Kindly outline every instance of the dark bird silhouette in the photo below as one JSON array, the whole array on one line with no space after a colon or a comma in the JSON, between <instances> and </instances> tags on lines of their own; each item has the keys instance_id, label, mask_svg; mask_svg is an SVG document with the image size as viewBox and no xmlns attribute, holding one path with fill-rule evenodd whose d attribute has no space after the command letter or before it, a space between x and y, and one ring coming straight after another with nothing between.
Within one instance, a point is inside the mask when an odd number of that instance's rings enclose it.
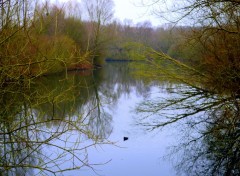
<instances>
[{"instance_id":1,"label":"dark bird silhouette","mask_svg":"<svg viewBox=\"0 0 240 176\"><path fill-rule=\"evenodd\" d=\"M128 137L123 137L123 141L124 141L128 140Z\"/></svg>"}]
</instances>

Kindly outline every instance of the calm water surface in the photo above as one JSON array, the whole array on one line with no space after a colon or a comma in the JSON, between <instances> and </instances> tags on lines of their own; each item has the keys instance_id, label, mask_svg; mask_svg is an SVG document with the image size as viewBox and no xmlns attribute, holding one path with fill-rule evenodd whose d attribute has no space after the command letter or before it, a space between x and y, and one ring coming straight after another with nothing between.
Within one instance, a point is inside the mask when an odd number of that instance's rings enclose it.
<instances>
[{"instance_id":1,"label":"calm water surface","mask_svg":"<svg viewBox=\"0 0 240 176\"><path fill-rule=\"evenodd\" d=\"M136 104L143 100L143 96L136 92L136 88L132 87L130 93L123 93L119 98L115 108L112 112L113 118L112 124L113 130L108 139L111 141L115 141L117 146L102 146L89 150L89 159L96 163L111 160L108 164L96 167L96 171L101 175L109 176L113 175L118 176L133 176L131 175L146 176L150 175L153 176L157 176L162 175L171 176L175 175L174 170L170 161L162 158L167 152L167 148L174 139L174 137L170 135L173 132L168 132L169 129L156 134L157 133L145 133L140 126L135 126L135 122L133 118L134 114L131 112ZM88 175L96 175L91 171L87 169L79 172L81 176ZM123 141L124 136L130 137L128 141ZM158 90L153 88L148 92L151 93Z\"/></svg>"},{"instance_id":2,"label":"calm water surface","mask_svg":"<svg viewBox=\"0 0 240 176\"><path fill-rule=\"evenodd\" d=\"M239 165L240 151L240 140L239 95L229 94L219 95L206 89L163 81L145 80L139 76L133 76L136 71L126 63L107 63L103 68L92 71L67 72L45 76L30 81L25 79L18 82L10 82L2 86L0 98L0 175L12 176L33 175L94 176L98 175L107 176L147 176L212 175L240 175ZM159 129L159 124L167 124L163 129ZM176 173L173 165L179 167ZM129 137L125 142L123 137Z\"/></svg>"},{"instance_id":3,"label":"calm water surface","mask_svg":"<svg viewBox=\"0 0 240 176\"><path fill-rule=\"evenodd\" d=\"M173 85L166 82L154 82L146 83L142 78L134 78L130 69L126 63L108 63L102 68L91 72L73 72L65 73L43 77L32 84L30 92L24 92L24 96L21 94L14 95L15 100L13 104L9 97L5 104L11 104L11 110L4 110L12 119L2 123L1 139L4 140L1 151L4 153L3 165L12 165L4 170L6 175L54 175L55 171L62 170L65 172L56 172L55 175L66 175L93 176L97 175L108 176L172 176L176 175L171 161L163 157L169 153L168 147L176 143L177 139L173 135L176 131L174 127L170 127L160 131L147 132L145 128L137 124L138 118L134 111L136 105L146 99L150 99L156 97L165 97L169 96L167 89ZM68 171L69 168L80 167L72 171ZM128 140L123 141L123 137L128 137ZM39 167L44 169L35 169Z\"/></svg>"},{"instance_id":4,"label":"calm water surface","mask_svg":"<svg viewBox=\"0 0 240 176\"><path fill-rule=\"evenodd\" d=\"M44 168L56 171L65 169L66 172L55 172L56 175L89 176L99 175L106 176L154 176L195 175L239 175L239 101L236 97L225 98L216 94L208 94L200 89L180 84L175 84L168 81L151 81L132 76L135 72L125 63L108 63L102 68L89 73L85 72L72 72L68 74L53 75L38 81L33 89L37 95L41 95L28 110L32 109L35 113L32 117L43 120L51 120L40 127L33 128L31 133L36 134L36 128L40 131L39 136L45 139L45 144L40 146L43 157L36 157L41 151L35 153L35 162ZM152 131L146 129L153 129L151 125L168 122L175 118L181 118L161 130L158 128ZM74 171L66 171L67 168L82 166ZM173 164L179 166L177 174L174 169ZM45 170L41 175L52 174ZM141 113L135 113L136 106ZM123 141L123 137L128 137L128 141ZM148 118L142 119L146 114ZM46 97L42 97L46 91Z\"/></svg>"},{"instance_id":5,"label":"calm water surface","mask_svg":"<svg viewBox=\"0 0 240 176\"><path fill-rule=\"evenodd\" d=\"M140 125L136 125L136 116L134 112L134 109L137 104L142 102L145 98L163 97L168 95L166 89L168 85L163 83L159 86L160 83L152 83L148 84L144 83L144 80L138 79L134 79L127 65L128 64L114 63L109 63L103 68L96 71L95 75L101 75L102 82L99 84L98 93L102 96L101 98L107 102L102 102L103 111L107 111L112 117L111 122L107 125L111 126L112 130L107 138L110 141L114 142L114 145L103 145L97 146L88 150L88 156L91 163L108 163L94 167L94 171L88 168L84 168L81 170L67 173L70 175L91 176L99 174L105 176L157 176L161 175L168 176L172 176L176 175L173 167L171 161L163 157L167 155L170 152L166 149L177 140L173 135L174 128L169 128L160 132L146 132ZM128 141L123 141L123 137L128 137ZM105 100L110 97L110 101Z\"/></svg>"}]
</instances>

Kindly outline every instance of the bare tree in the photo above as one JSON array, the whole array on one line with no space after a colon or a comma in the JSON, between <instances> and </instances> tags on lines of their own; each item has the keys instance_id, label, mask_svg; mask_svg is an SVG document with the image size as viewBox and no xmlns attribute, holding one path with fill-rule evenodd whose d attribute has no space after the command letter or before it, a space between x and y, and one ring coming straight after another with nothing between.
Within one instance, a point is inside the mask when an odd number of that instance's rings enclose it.
<instances>
[{"instance_id":1,"label":"bare tree","mask_svg":"<svg viewBox=\"0 0 240 176\"><path fill-rule=\"evenodd\" d=\"M240 66L239 61L240 49L240 2L235 0L195 0L173 1L172 5L168 4L163 0L150 1L152 5L158 5L159 9L154 9L154 13L176 25L180 24L186 26L186 21L189 29L188 36L190 40L194 40L202 46L201 54L199 60L203 67L199 68L182 62L169 56L162 52L158 52L150 48L142 47L146 58L149 63L147 70L143 75L158 78L164 77L181 83L171 90L171 96L167 99L161 98L154 100L144 101L136 110L143 116L137 123L145 126L152 130L175 124L178 122L186 125L186 130L195 129L196 135L187 134L184 143L176 147L183 149L184 155L182 161L179 165L180 170L185 169L189 175L239 175L239 118L240 111L239 107L240 101ZM166 8L160 7L164 3Z\"/></svg>"},{"instance_id":2,"label":"bare tree","mask_svg":"<svg viewBox=\"0 0 240 176\"><path fill-rule=\"evenodd\" d=\"M103 36L104 30L103 26L107 24L112 19L114 11L113 10L114 4L112 0L84 0L84 5L87 11L87 13L89 20L91 23L89 31L90 31L89 38L91 41L91 48L93 52L93 57L94 57L98 56L101 48L104 43L104 39L100 38Z\"/></svg>"}]
</instances>

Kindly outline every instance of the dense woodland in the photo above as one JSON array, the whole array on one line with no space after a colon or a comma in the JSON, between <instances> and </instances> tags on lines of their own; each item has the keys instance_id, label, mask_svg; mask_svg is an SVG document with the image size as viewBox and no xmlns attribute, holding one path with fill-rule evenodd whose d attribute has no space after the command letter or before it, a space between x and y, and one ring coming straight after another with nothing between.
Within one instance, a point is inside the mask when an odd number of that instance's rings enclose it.
<instances>
[{"instance_id":1,"label":"dense woodland","mask_svg":"<svg viewBox=\"0 0 240 176\"><path fill-rule=\"evenodd\" d=\"M163 28L153 29L149 22L139 24L135 27L130 24L121 24L112 20L113 12L109 9L105 9L99 4L90 4L95 2L90 2L86 1L87 4L81 9L79 4L53 4L47 3L38 4L34 2L24 0L22 1L3 1L1 5L1 64L3 79L17 79L21 76L38 76L45 74L62 71L65 69L88 69L95 65L101 65L106 57L125 59L129 59L128 52L130 48L129 42L139 42L159 48L166 52L173 45L170 30L164 30ZM89 14L89 21L82 20L81 15L82 11ZM99 16L101 12L107 13ZM102 5L108 1L102 1ZM94 8L98 8L95 12Z\"/></svg>"},{"instance_id":2,"label":"dense woodland","mask_svg":"<svg viewBox=\"0 0 240 176\"><path fill-rule=\"evenodd\" d=\"M0 33L1 41L1 80L16 79L22 76L37 76L50 73L62 71L65 69L88 69L94 66L101 66L104 62L105 58L118 59L133 59L132 52L137 47L132 43L139 43L156 51L167 54L179 61L195 66L200 69L206 69L211 70L210 74L222 76L228 75L237 82L239 70L239 18L238 13L239 3L226 1L227 5L221 4L213 3L209 16L203 17L210 21L205 23L203 18L199 20L203 25L187 26L169 25L161 27L153 27L151 23L147 21L134 25L127 21L123 24L113 19L113 11L114 5L112 1L103 0L101 1L83 1L81 5L76 3L54 4L22 0L23 1L1 1L1 29ZM83 20L81 14L88 15L88 20ZM224 6L218 10L218 6ZM230 70L235 70L233 74Z\"/></svg>"},{"instance_id":3,"label":"dense woodland","mask_svg":"<svg viewBox=\"0 0 240 176\"><path fill-rule=\"evenodd\" d=\"M42 3L31 1L21 0L23 1L1 1L1 29L0 33L1 41L1 80L17 79L24 76L30 77L62 71L68 69L88 69L94 66L101 66L104 62L105 58L116 59L127 59L132 60L136 47L136 43L142 44L146 47L150 47L156 51L167 54L179 61L195 66L200 69L210 69L213 75L222 74L235 74L230 75L231 79L239 79L239 19L237 9L239 6L239 2L228 2L227 6L220 10L227 10L223 17L215 15L216 16L205 17L217 22L207 24L191 26L167 25L160 27L153 27L151 23L147 21L133 25L130 21L126 20L123 24L113 19L113 2L105 0L99 1L83 1L82 4L72 3L58 4ZM230 18L229 21L222 21L224 16ZM88 16L87 20L82 18L83 15ZM235 70L235 73L229 73L229 70Z\"/></svg>"},{"instance_id":4,"label":"dense woodland","mask_svg":"<svg viewBox=\"0 0 240 176\"><path fill-rule=\"evenodd\" d=\"M118 59L133 59L133 51L137 47L132 43L139 43L156 51L167 54L179 61L189 64L200 69L208 69L208 73L215 77L220 79L227 75L234 82L238 82L239 78L239 13L238 15L239 2L226 1L222 3L213 1L208 14L198 21L201 25L187 26L169 25L161 27L154 27L147 21L134 25L127 21L123 24L113 19L113 2L105 0L99 1L83 1L81 5L72 3L58 4L42 3L31 1L24 0L20 1L1 1L1 29L0 33L1 43L1 49L0 53L1 63L1 83L5 80L14 79L24 76L30 77L62 71L66 69L88 69L94 66L99 66L103 64L105 58ZM82 18L83 14L88 16L87 20ZM208 7L203 0L202 5ZM218 9L218 6L223 6Z\"/></svg>"}]
</instances>

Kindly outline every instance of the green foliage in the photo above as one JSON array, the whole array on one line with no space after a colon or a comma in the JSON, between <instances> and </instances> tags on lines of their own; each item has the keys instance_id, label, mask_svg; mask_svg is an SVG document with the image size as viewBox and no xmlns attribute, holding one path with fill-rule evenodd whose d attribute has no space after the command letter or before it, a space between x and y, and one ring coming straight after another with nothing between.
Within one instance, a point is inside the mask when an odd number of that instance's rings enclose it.
<instances>
[{"instance_id":1,"label":"green foliage","mask_svg":"<svg viewBox=\"0 0 240 176\"><path fill-rule=\"evenodd\" d=\"M77 68L80 63L83 62L80 68L84 68L84 64L87 59L88 54L85 53L87 48L85 43L87 39L86 31L84 31L84 28L80 19L76 19L72 17L65 17L65 12L63 8L61 9L55 6L50 6L47 2L46 4L33 7L35 8L33 12L29 14L30 19L26 18L21 22L15 24L14 18L9 19L9 22L4 26L0 32L0 41L1 48L0 53L1 79L2 83L6 80L13 80L17 81L20 77L33 77L51 73L59 72L68 69L69 66ZM15 12L16 8L20 8L25 5L20 3L14 5L6 3L6 8L12 6L14 7L7 10ZM19 14L16 11L16 20L20 20L22 18L17 18ZM2 22L6 17L2 13ZM26 9L27 13L30 9ZM23 22L29 22L27 24Z\"/></svg>"},{"instance_id":2,"label":"green foliage","mask_svg":"<svg viewBox=\"0 0 240 176\"><path fill-rule=\"evenodd\" d=\"M35 69L40 70L45 70L42 72L47 73L58 72L68 68L67 67L72 63L76 63L76 46L74 41L68 37L66 36L48 37L50 36L41 36L37 38L39 39L33 42L40 52L37 53L36 58L36 59L40 59L44 56L45 59L46 57L46 61L40 63L35 66Z\"/></svg>"},{"instance_id":3,"label":"green foliage","mask_svg":"<svg viewBox=\"0 0 240 176\"><path fill-rule=\"evenodd\" d=\"M78 46L82 48L87 49L86 46L87 38L86 33L87 33L85 28L83 24L80 20L73 17L69 17L64 20L64 22L63 33L69 37L76 42Z\"/></svg>"},{"instance_id":4,"label":"green foliage","mask_svg":"<svg viewBox=\"0 0 240 176\"><path fill-rule=\"evenodd\" d=\"M188 41L189 40L185 40L181 39L180 41L177 41L168 49L167 54L172 57L180 61L193 66L196 67L200 67L201 65L201 60L199 60L203 57L202 54L203 47L197 41L193 39Z\"/></svg>"}]
</instances>

